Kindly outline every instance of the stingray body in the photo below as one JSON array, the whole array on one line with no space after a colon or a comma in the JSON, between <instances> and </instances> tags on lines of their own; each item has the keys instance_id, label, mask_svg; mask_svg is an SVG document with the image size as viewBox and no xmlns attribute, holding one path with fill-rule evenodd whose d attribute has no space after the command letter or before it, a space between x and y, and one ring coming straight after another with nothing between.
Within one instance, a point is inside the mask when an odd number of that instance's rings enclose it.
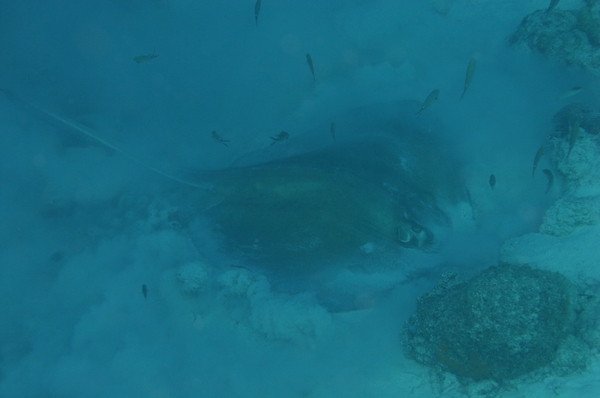
<instances>
[{"instance_id":1,"label":"stingray body","mask_svg":"<svg viewBox=\"0 0 600 398\"><path fill-rule=\"evenodd\" d=\"M231 169L204 174L203 181L211 180L217 204L204 210L215 230L221 235L229 251L237 252L252 261L277 264L280 269L305 271L331 261L358 254L362 246L370 244L428 248L435 242L430 229L421 223L417 214L430 212L442 224L447 223L440 209L422 199L427 196L400 180L393 180L394 170L388 162L386 148L378 144L371 148L380 158L355 157L356 150L366 148L357 143L257 165Z\"/></svg>"},{"instance_id":2,"label":"stingray body","mask_svg":"<svg viewBox=\"0 0 600 398\"><path fill-rule=\"evenodd\" d=\"M328 122L295 140L245 156L236 166L220 170L191 172L187 171L167 172L139 160L128 152L112 144L95 132L70 120L29 104L32 108L57 122L61 123L171 179L194 187L190 218L199 217L206 221L211 233L218 238L221 249L232 257L287 273L310 273L366 252L413 249L430 250L438 246L450 229L450 221L437 204L436 197L441 194L450 198L457 181L449 173L454 169L437 150L432 151L432 143L418 127L405 125L403 121L410 120L416 104L389 103L354 110L336 118L338 139L331 144ZM204 232L191 231L192 239L199 240Z\"/></svg>"},{"instance_id":3,"label":"stingray body","mask_svg":"<svg viewBox=\"0 0 600 398\"><path fill-rule=\"evenodd\" d=\"M202 213L228 253L241 256L246 260L288 273L305 273L373 251L431 250L437 248L451 228L450 220L437 204L440 185L446 184L450 168L439 165L441 156L431 153L431 141L417 135L423 132L386 124L358 126L360 133L318 149L303 150L298 148L320 146L314 142L328 138L326 125L302 136L305 145L297 143L295 148L282 155L273 147L235 167L222 170L197 172L186 176L187 181L210 182L213 205L205 208Z\"/></svg>"}]
</instances>

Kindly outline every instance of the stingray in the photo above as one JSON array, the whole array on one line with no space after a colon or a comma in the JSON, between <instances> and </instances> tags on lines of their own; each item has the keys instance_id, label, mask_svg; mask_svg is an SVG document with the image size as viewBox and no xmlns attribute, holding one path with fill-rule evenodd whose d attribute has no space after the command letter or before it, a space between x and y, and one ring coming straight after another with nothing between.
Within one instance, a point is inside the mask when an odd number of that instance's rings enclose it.
<instances>
[{"instance_id":1,"label":"stingray","mask_svg":"<svg viewBox=\"0 0 600 398\"><path fill-rule=\"evenodd\" d=\"M400 101L363 107L335 116L337 136L334 142L329 133L330 121L296 138L244 156L231 166L220 170L186 170L173 168L169 171L156 167L111 143L99 133L68 119L31 104L26 104L48 118L126 156L151 170L192 189L186 195L192 198L190 218L198 217L198 223L190 222L190 233L195 241L203 240L202 234L194 225L208 229L219 243L219 250L235 261L255 264L278 273L305 274L370 253L385 252L400 256L403 250L433 251L439 247L451 229L450 219L439 205L440 201L453 201L457 195L456 164L436 145L432 135L412 118L417 103ZM15 96L5 91L9 98L19 101Z\"/></svg>"}]
</instances>

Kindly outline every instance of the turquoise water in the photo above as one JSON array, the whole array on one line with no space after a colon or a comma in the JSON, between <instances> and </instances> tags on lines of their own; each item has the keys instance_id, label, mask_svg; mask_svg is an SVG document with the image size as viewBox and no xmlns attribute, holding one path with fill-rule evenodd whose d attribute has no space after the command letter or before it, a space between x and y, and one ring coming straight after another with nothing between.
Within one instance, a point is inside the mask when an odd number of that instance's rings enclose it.
<instances>
[{"instance_id":1,"label":"turquoise water","mask_svg":"<svg viewBox=\"0 0 600 398\"><path fill-rule=\"evenodd\" d=\"M418 2L382 0L280 2L152 0L66 2L25 0L0 4L0 89L0 181L0 267L2 326L0 330L0 397L245 397L540 396L594 396L598 385L596 298L600 198L597 122L600 92L597 70L572 64L597 49L589 23L577 25L578 40L540 52L509 40L525 16L548 8L548 1L436 0ZM420 357L407 348L410 339L423 333L406 325L425 292L454 291L445 283L455 274L457 285L502 262L563 274L572 284L544 302L536 281L504 290L507 310L525 296L529 315L536 299L546 303L560 330L548 338L558 347L513 367L503 362L498 372L483 357L497 347L514 347L529 336L498 335L501 326L472 332L495 343L484 353L464 348L469 339L452 339L465 323L421 321L418 325L447 325ZM588 21L600 6L564 0L542 18ZM529 321L511 319L511 332L535 327ZM485 309L456 315L471 316L499 306L470 298ZM565 111L552 119L565 105L580 102L586 111ZM546 146L532 178L532 162L541 145ZM572 138L576 118L582 129Z\"/></svg>"}]
</instances>

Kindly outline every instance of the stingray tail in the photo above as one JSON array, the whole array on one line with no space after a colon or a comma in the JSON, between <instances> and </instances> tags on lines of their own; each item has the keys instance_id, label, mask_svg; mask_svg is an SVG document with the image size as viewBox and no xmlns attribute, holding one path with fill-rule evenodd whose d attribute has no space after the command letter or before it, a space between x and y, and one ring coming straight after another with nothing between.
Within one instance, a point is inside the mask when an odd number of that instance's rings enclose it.
<instances>
[{"instance_id":1,"label":"stingray tail","mask_svg":"<svg viewBox=\"0 0 600 398\"><path fill-rule=\"evenodd\" d=\"M191 181L183 179L165 171L155 167L139 158L123 150L117 146L100 137L99 133L88 127L82 125L72 120L59 115L22 99L12 92L12 91L0 88L0 91L12 102L36 115L84 136L107 148L111 149L143 167L171 180L190 186L203 188L203 186Z\"/></svg>"}]
</instances>

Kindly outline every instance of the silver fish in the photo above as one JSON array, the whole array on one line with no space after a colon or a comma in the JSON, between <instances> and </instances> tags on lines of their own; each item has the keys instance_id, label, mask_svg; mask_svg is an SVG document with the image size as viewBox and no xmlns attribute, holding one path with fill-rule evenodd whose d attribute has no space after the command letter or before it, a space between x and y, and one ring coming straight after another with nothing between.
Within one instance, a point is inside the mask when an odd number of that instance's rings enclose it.
<instances>
[{"instance_id":1,"label":"silver fish","mask_svg":"<svg viewBox=\"0 0 600 398\"><path fill-rule=\"evenodd\" d=\"M582 87L581 86L577 86L561 94L558 98L560 100L568 98L577 94L582 90Z\"/></svg>"},{"instance_id":2,"label":"silver fish","mask_svg":"<svg viewBox=\"0 0 600 398\"><path fill-rule=\"evenodd\" d=\"M460 98L461 101L463 98L472 80L475 71L476 63L475 59L473 57L470 61L467 69L465 81L464 88L463 92Z\"/></svg>"},{"instance_id":3,"label":"silver fish","mask_svg":"<svg viewBox=\"0 0 600 398\"><path fill-rule=\"evenodd\" d=\"M436 89L431 92L427 97L423 103L420 109L415 116L419 116L423 111L429 107L437 100L439 93L440 89Z\"/></svg>"},{"instance_id":4,"label":"silver fish","mask_svg":"<svg viewBox=\"0 0 600 398\"><path fill-rule=\"evenodd\" d=\"M159 56L159 54L155 54L155 52L154 50L152 54L144 55L137 56L132 59L137 63L146 63L150 61Z\"/></svg>"},{"instance_id":5,"label":"silver fish","mask_svg":"<svg viewBox=\"0 0 600 398\"><path fill-rule=\"evenodd\" d=\"M313 81L316 81L315 76L314 68L312 59L310 55L310 54L307 53L306 56L307 62L313 77Z\"/></svg>"}]
</instances>

